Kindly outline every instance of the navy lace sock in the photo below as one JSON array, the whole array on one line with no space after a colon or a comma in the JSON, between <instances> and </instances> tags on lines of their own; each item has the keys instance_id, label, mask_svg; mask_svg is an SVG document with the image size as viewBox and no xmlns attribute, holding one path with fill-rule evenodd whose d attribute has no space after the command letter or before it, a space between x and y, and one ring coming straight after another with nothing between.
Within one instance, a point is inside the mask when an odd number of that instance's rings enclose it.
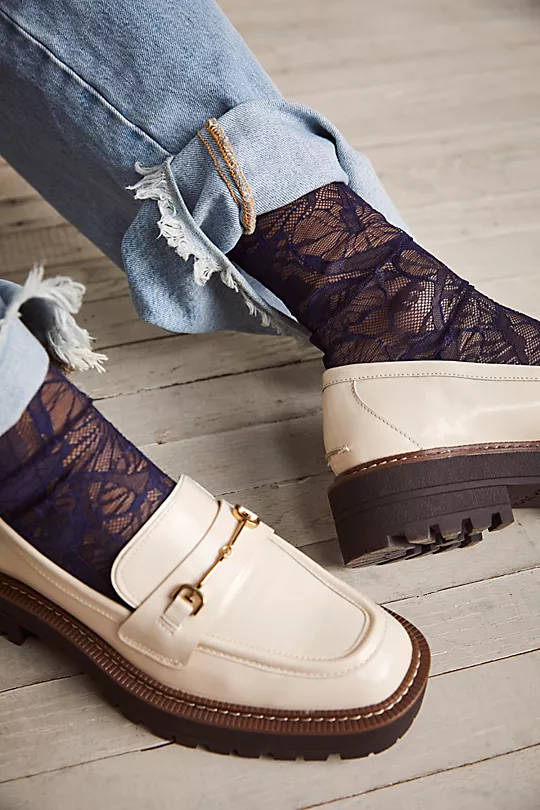
<instances>
[{"instance_id":1,"label":"navy lace sock","mask_svg":"<svg viewBox=\"0 0 540 810\"><path fill-rule=\"evenodd\" d=\"M310 330L312 342L324 352L326 367L365 362L431 359L514 364L540 364L540 322L498 304L480 293L387 220L344 184L336 183L318 189L279 209L259 216L254 234L242 238L230 255L240 266L280 297L301 323Z\"/></svg>"},{"instance_id":2,"label":"navy lace sock","mask_svg":"<svg viewBox=\"0 0 540 810\"><path fill-rule=\"evenodd\" d=\"M44 382L16 424L0 437L0 516L30 543L52 561L94 589L117 600L110 581L110 571L116 555L171 492L175 484L108 422L93 406L91 400L51 365Z\"/></svg>"}]
</instances>

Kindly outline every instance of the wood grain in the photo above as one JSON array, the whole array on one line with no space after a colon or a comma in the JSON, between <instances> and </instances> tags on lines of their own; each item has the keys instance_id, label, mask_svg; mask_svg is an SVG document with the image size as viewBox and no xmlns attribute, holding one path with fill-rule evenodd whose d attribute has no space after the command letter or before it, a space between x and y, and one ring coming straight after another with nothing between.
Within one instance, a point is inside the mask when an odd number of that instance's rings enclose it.
<instances>
[{"instance_id":1,"label":"wood grain","mask_svg":"<svg viewBox=\"0 0 540 810\"><path fill-rule=\"evenodd\" d=\"M37 796L42 810L55 810L76 796L79 810L94 810L97 790L100 803L121 810L131 810L134 800L139 808L160 808L180 792L186 805L227 810L233 805L244 810L276 810L290 810L330 801L508 753L537 744L540 703L537 686L540 663L540 653L531 653L431 678L424 709L406 738L384 753L361 762L330 759L327 763L281 762L266 760L244 760L170 745L152 750L142 750L160 743L98 703L96 694L83 677L20 690L0 698L7 724L0 764L2 779L21 780L0 786L0 799L11 809ZM33 779L21 778L39 772L44 774Z\"/></svg>"},{"instance_id":2,"label":"wood grain","mask_svg":"<svg viewBox=\"0 0 540 810\"><path fill-rule=\"evenodd\" d=\"M534 746L513 753L423 777L361 795L361 810L393 810L397 807L419 808L436 806L441 810L453 810L456 806L462 810L475 810L482 805L495 810L506 810L510 806L524 810L537 810L540 791L540 746ZM317 804L318 808L330 808L334 810L357 810L360 797L356 795L330 804Z\"/></svg>"}]
</instances>

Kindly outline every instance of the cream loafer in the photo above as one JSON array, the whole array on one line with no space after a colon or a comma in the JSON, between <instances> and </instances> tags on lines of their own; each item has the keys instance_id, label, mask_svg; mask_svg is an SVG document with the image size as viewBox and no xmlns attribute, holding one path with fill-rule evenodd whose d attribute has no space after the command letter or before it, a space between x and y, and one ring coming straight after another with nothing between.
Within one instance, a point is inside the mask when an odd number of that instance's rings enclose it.
<instances>
[{"instance_id":1,"label":"cream loafer","mask_svg":"<svg viewBox=\"0 0 540 810\"><path fill-rule=\"evenodd\" d=\"M345 564L362 565L385 562L450 548L470 546L482 539L482 532L500 529L512 522L514 507L540 507L540 367L441 361L414 361L349 365L325 371L323 382L324 437L328 462L337 477L328 492Z\"/></svg>"},{"instance_id":2,"label":"cream loafer","mask_svg":"<svg viewBox=\"0 0 540 810\"><path fill-rule=\"evenodd\" d=\"M44 557L0 520L0 628L17 644L29 632L68 649L98 681L109 698L136 722L144 723L157 734L189 746L202 745L216 751L252 756L267 754L280 758L325 759L331 752L354 758L387 748L408 729L421 704L429 670L429 650L423 637L411 624L381 608L329 574L279 537L250 511L216 499L185 475L173 492L117 557L110 577L123 605L89 588Z\"/></svg>"}]
</instances>

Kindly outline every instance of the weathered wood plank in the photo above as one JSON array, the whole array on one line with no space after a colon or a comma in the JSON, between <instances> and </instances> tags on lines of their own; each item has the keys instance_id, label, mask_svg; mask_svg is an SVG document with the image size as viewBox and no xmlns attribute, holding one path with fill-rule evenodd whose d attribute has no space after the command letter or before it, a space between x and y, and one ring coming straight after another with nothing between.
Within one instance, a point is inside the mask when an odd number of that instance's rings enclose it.
<instances>
[{"instance_id":1,"label":"weathered wood plank","mask_svg":"<svg viewBox=\"0 0 540 810\"><path fill-rule=\"evenodd\" d=\"M135 310L129 296L121 296L113 299L89 302L85 304L77 318L79 324L88 330L90 334L95 340L94 346L98 349L105 349L110 346L116 346L161 337L170 333L140 319Z\"/></svg>"},{"instance_id":2,"label":"weathered wood plank","mask_svg":"<svg viewBox=\"0 0 540 810\"><path fill-rule=\"evenodd\" d=\"M239 374L105 399L99 402L99 409L134 442L140 445L152 443L163 444L174 441L311 415L320 414L321 400L321 365L318 359L306 362ZM141 414L151 414L151 419L141 419Z\"/></svg>"},{"instance_id":3,"label":"weathered wood plank","mask_svg":"<svg viewBox=\"0 0 540 810\"><path fill-rule=\"evenodd\" d=\"M537 810L540 791L540 745L526 749L417 779L364 794L316 806L322 810L327 807L333 810L358 810L360 800L362 810L394 810L398 808L411 808L436 807L440 810L505 810L509 807L514 807L518 810Z\"/></svg>"},{"instance_id":4,"label":"weathered wood plank","mask_svg":"<svg viewBox=\"0 0 540 810\"><path fill-rule=\"evenodd\" d=\"M352 75L348 86L326 90L313 85L302 96L302 100L322 112L343 131L364 133L364 142L369 152L369 143L397 142L418 137L424 139L427 133L440 140L450 133L492 128L494 120L503 125L518 123L539 123L538 115L540 91L535 73L528 66L505 69L503 82L496 71L485 70L471 74L456 74L443 76L437 83L420 76L403 81L398 74L385 85L364 85Z\"/></svg>"},{"instance_id":5,"label":"weathered wood plank","mask_svg":"<svg viewBox=\"0 0 540 810\"><path fill-rule=\"evenodd\" d=\"M0 202L11 199L17 199L34 196L39 197L38 192L3 159L0 163Z\"/></svg>"},{"instance_id":6,"label":"weathered wood plank","mask_svg":"<svg viewBox=\"0 0 540 810\"><path fill-rule=\"evenodd\" d=\"M27 233L15 232L4 234L0 240L0 265L2 272L11 273L19 270L26 271L34 265L41 263L58 267L82 260L101 258L102 254L96 247L72 226L66 223L52 228L48 227L28 231Z\"/></svg>"},{"instance_id":7,"label":"weathered wood plank","mask_svg":"<svg viewBox=\"0 0 540 810\"><path fill-rule=\"evenodd\" d=\"M86 292L84 298L84 305L91 302L110 299L129 295L129 287L126 275L106 257L98 257L56 267L48 264L45 270L45 276L66 275L75 281L83 283L86 287ZM28 273L28 268L22 270L18 270L10 274L2 272L2 277L23 285Z\"/></svg>"},{"instance_id":8,"label":"weathered wood plank","mask_svg":"<svg viewBox=\"0 0 540 810\"><path fill-rule=\"evenodd\" d=\"M322 472L326 469L320 416L308 416L272 424L263 424L202 437L189 438L160 445L143 445L142 449L160 468L176 479L184 471L215 493L248 488L283 480L295 479Z\"/></svg>"},{"instance_id":9,"label":"weathered wood plank","mask_svg":"<svg viewBox=\"0 0 540 810\"><path fill-rule=\"evenodd\" d=\"M368 148L371 161L381 174L383 181L389 180L394 191L405 204L408 218L412 218L418 209L429 209L432 205L437 210L452 204L462 204L467 210L469 221L477 215L473 205L477 202L482 206L486 197L493 205L493 196L499 198L501 210L508 195L524 192L538 192L537 180L540 157L537 146L540 136L540 127L529 120L521 124L513 122L509 125L468 131L453 131L440 138L434 138L429 135L412 140L404 138L397 143L370 144ZM352 143L361 151L364 147L361 134L352 133ZM505 227L505 221L495 220L490 225ZM438 226L445 229L446 223L442 218Z\"/></svg>"},{"instance_id":10,"label":"weathered wood plank","mask_svg":"<svg viewBox=\"0 0 540 810\"><path fill-rule=\"evenodd\" d=\"M174 746L121 755L159 742L116 715L112 709L98 705L98 697L83 677L18 690L0 697L5 725L1 765L2 778L22 780L1 786L0 799L12 809L25 799L39 795L42 810L55 810L76 796L79 810L95 808L95 785L99 785L100 802L121 810L131 810L135 795L141 807L162 806L178 795L180 781L183 801L194 807L230 808L233 795L237 807L261 810L278 807L289 810L366 791L532 746L539 742L540 705L537 686L540 667L540 653L532 653L432 678L423 710L408 735L388 751L364 762L331 760L326 763L287 763L264 760L242 760ZM25 780L20 779L39 771L57 771ZM93 763L87 760L113 756Z\"/></svg>"},{"instance_id":11,"label":"weathered wood plank","mask_svg":"<svg viewBox=\"0 0 540 810\"><path fill-rule=\"evenodd\" d=\"M266 335L251 335L229 332L214 334L166 336L157 341L119 346L107 350L106 374L92 372L73 374L73 380L91 396L97 399L110 398L122 394L127 394L228 375L238 375L244 372L270 367L276 367L320 357L320 353L309 342L298 342L295 338Z\"/></svg>"},{"instance_id":12,"label":"weathered wood plank","mask_svg":"<svg viewBox=\"0 0 540 810\"><path fill-rule=\"evenodd\" d=\"M132 724L103 701L101 696L85 676L75 676L71 678L27 687L0 695L0 727L2 731L2 749L0 755L0 781L25 774L30 764L30 770L47 770L91 758L110 755L125 750L133 750L160 744L159 740L146 730Z\"/></svg>"},{"instance_id":13,"label":"weathered wood plank","mask_svg":"<svg viewBox=\"0 0 540 810\"><path fill-rule=\"evenodd\" d=\"M434 675L533 650L540 649L540 567L532 570L448 589L421 597L417 596L389 603L398 613L421 627L429 641L432 653L432 671Z\"/></svg>"},{"instance_id":14,"label":"weathered wood plank","mask_svg":"<svg viewBox=\"0 0 540 810\"><path fill-rule=\"evenodd\" d=\"M229 12L235 22L279 84L289 94L312 90L315 84L328 88L344 87L353 75L356 81L368 85L385 84L399 76L409 79L443 80L450 74L472 74L488 65L494 70L504 71L518 62L537 64L537 55L534 51L538 36L532 9L521 4L519 14L512 14L501 4L489 15L478 14L481 4L470 3L453 18L445 7L429 7L424 1L419 4L408 1L400 7L393 5L389 15L386 3L365 13L365 9L349 2L339 2L334 5L332 17L322 15L317 6L306 14L302 3L294 5L294 12L284 2L252 5L235 0ZM403 37L404 27L408 37Z\"/></svg>"},{"instance_id":15,"label":"weathered wood plank","mask_svg":"<svg viewBox=\"0 0 540 810\"><path fill-rule=\"evenodd\" d=\"M532 230L533 236L539 232L538 224L540 212L540 191L528 191L513 194L490 196L480 196L469 202L459 200L425 206L408 208L408 214L415 230L421 232L429 242L440 245L459 241L464 252L468 249L469 240L498 238L501 244L505 235L519 233L524 241ZM540 157L535 170L540 171ZM497 265L500 273L501 268Z\"/></svg>"},{"instance_id":16,"label":"weathered wood plank","mask_svg":"<svg viewBox=\"0 0 540 810\"><path fill-rule=\"evenodd\" d=\"M291 508L290 521L282 523L284 528L290 527L289 537L318 563L351 585L368 593L376 601L381 603L455 587L463 584L488 580L510 573L537 567L540 563L540 532L531 533L524 524L524 510L516 513L516 522L503 531L485 535L483 542L474 547L441 555L429 555L406 562L358 569L348 569L344 568L337 541L331 540L310 544L305 538L317 535L318 526L315 522L312 528L305 524L299 529L294 529L294 513ZM253 497L248 501L246 496L244 502L253 503L253 508L257 510L257 498L262 488L253 492ZM333 532L330 515L328 517L328 529ZM319 521L323 533L326 528L321 517ZM300 517L305 513L300 509Z\"/></svg>"},{"instance_id":17,"label":"weathered wood plank","mask_svg":"<svg viewBox=\"0 0 540 810\"><path fill-rule=\"evenodd\" d=\"M77 666L71 658L48 646L36 638L32 637L28 638L23 645L17 646L8 641L5 637L0 636L0 693L45 682L52 681L79 674L82 670Z\"/></svg>"},{"instance_id":18,"label":"weathered wood plank","mask_svg":"<svg viewBox=\"0 0 540 810\"><path fill-rule=\"evenodd\" d=\"M60 214L40 197L36 194L0 200L0 237L10 232L28 231L32 229L53 227L64 222Z\"/></svg>"}]
</instances>

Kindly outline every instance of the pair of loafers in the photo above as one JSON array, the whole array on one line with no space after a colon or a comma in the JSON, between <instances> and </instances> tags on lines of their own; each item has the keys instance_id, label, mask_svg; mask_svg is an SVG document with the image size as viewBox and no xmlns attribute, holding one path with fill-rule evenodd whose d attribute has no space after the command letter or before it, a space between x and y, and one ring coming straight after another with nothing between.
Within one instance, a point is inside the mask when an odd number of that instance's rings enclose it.
<instances>
[{"instance_id":1,"label":"pair of loafers","mask_svg":"<svg viewBox=\"0 0 540 810\"><path fill-rule=\"evenodd\" d=\"M106 695L130 717L164 737L186 745L246 756L270 755L282 759L324 759L332 753L355 758L386 749L405 733L421 706L431 661L425 638L414 626L338 580L279 537L251 511L215 498L185 475L169 497L117 556L111 575L118 602L96 592L48 560L6 524L0 521L0 629L16 644L32 633L69 650L100 683ZM424 361L346 366L326 371L323 382L324 435L328 461L337 476L329 494L344 562L354 565L380 563L475 543L484 530L495 530L511 522L513 507L538 505L540 490L540 441L536 441L540 412L540 369L533 367Z\"/></svg>"}]
</instances>

